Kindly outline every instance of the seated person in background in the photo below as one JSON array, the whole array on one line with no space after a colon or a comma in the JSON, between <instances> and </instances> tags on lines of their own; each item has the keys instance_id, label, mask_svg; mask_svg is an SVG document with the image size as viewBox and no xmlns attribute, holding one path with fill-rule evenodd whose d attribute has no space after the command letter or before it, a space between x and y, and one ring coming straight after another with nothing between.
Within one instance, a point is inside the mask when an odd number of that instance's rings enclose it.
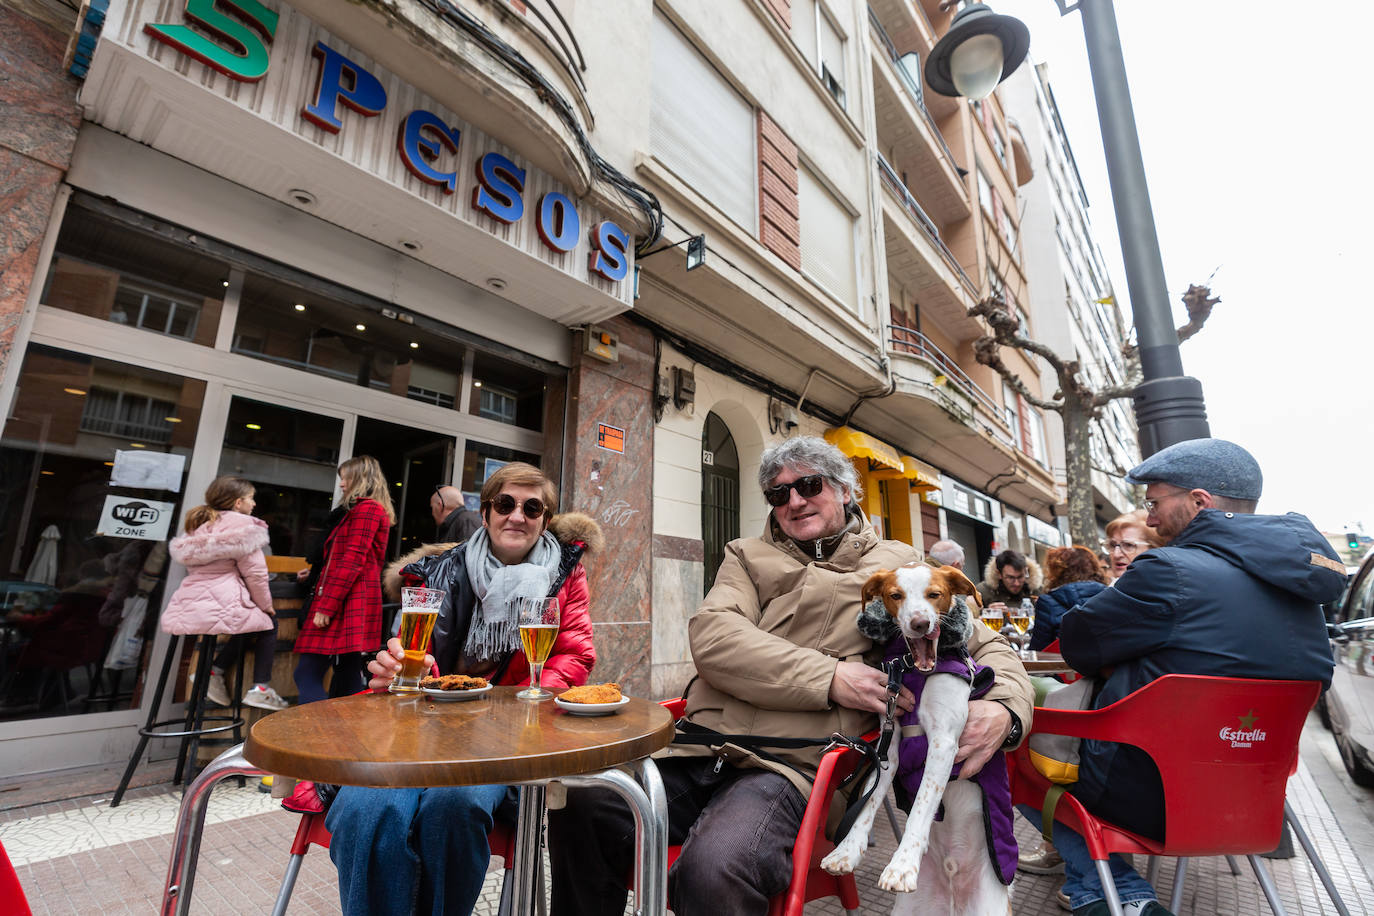
<instances>
[{"instance_id":1,"label":"seated person in background","mask_svg":"<svg viewBox=\"0 0 1374 916\"><path fill-rule=\"evenodd\" d=\"M1036 602L1030 649L1041 650L1058 638L1061 618L1069 609L1093 596L1106 587L1108 577L1096 555L1086 547L1076 545L1051 549L1045 556L1046 591Z\"/></svg>"},{"instance_id":2,"label":"seated person in background","mask_svg":"<svg viewBox=\"0 0 1374 916\"><path fill-rule=\"evenodd\" d=\"M1033 601L1041 592L1042 573L1038 565L1016 550L1005 550L990 559L984 571L984 581L976 585L983 608L1000 609L1005 615L1009 607L1018 607L1025 598Z\"/></svg>"},{"instance_id":3,"label":"seated person in background","mask_svg":"<svg viewBox=\"0 0 1374 916\"><path fill-rule=\"evenodd\" d=\"M883 652L857 629L863 584L876 570L921 562L912 545L879 538L856 504L859 486L853 465L837 448L817 437L796 437L769 448L761 458L758 482L772 510L762 536L731 541L713 586L689 624L689 642L697 674L686 690L686 720L720 733L823 739L835 732L855 737L875 728L887 700L886 676L873 666ZM669 801L669 842L683 847L668 876L668 892L677 916L764 914L770 898L786 888L791 876L791 852L822 748L752 750L740 744L722 742L721 746L676 745L657 761ZM549 811L553 916L621 915L626 905L626 879L634 853L633 820L626 805L606 789L571 789L564 809ZM961 779L973 777L999 748L1016 745L1031 713L1031 687L1015 652L979 622L968 646L974 660L995 670L996 682L984 699L972 700L955 761L962 761ZM913 708L912 693L903 687L895 702L899 712Z\"/></svg>"},{"instance_id":4,"label":"seated person in background","mask_svg":"<svg viewBox=\"0 0 1374 916\"><path fill-rule=\"evenodd\" d=\"M1346 570L1327 541L1303 515L1254 515L1262 487L1261 469L1249 452L1229 441L1208 438L1185 441L1161 450L1128 472L1127 482L1146 485L1147 519L1167 544L1140 554L1117 582L1064 614L1060 632L1062 654L1075 671L1106 678L1093 706L1102 709L1163 675L1171 673L1331 682L1333 661L1320 604L1342 594ZM1162 785L1155 763L1139 748L1114 742L1086 741L1081 745L1079 779L1069 790L1094 814L1155 840L1164 838ZM1052 839L1065 863L1065 889L1077 916L1104 916L1108 912L1101 883L1082 836L1056 822ZM1128 916L1168 914L1156 901L1154 889L1118 855L1108 863ZM1040 812L1021 807L1036 822Z\"/></svg>"},{"instance_id":5,"label":"seated person in background","mask_svg":"<svg viewBox=\"0 0 1374 916\"><path fill-rule=\"evenodd\" d=\"M543 685L554 690L584 684L595 661L586 574L579 562L584 551L601 547L598 524L584 515L566 514L551 518L557 490L539 469L516 461L494 472L481 489L483 527L463 544L441 551L425 546L388 567L385 585L394 599L403 583L447 590L432 637L432 657L442 673L476 674L502 686L529 684L529 666L521 649L516 621L508 602L517 597L557 596L561 613L560 630L543 672ZM325 819L332 836L330 855L338 870L342 910L346 916L470 913L479 895L489 858L488 836L496 809L506 797L506 785L419 789L341 788ZM372 690L386 690L401 668L404 652L394 636L369 665Z\"/></svg>"},{"instance_id":6,"label":"seated person in background","mask_svg":"<svg viewBox=\"0 0 1374 916\"><path fill-rule=\"evenodd\" d=\"M1108 570L1110 579L1113 583L1123 575L1128 567L1141 552L1164 545L1165 541L1154 528L1146 524L1147 512L1143 509L1137 509L1118 516L1105 526L1106 538L1104 546L1110 562Z\"/></svg>"},{"instance_id":7,"label":"seated person in background","mask_svg":"<svg viewBox=\"0 0 1374 916\"><path fill-rule=\"evenodd\" d=\"M943 540L934 542L927 553L927 562L934 566L951 566L961 571L964 571L965 552L959 544L950 540Z\"/></svg>"}]
</instances>

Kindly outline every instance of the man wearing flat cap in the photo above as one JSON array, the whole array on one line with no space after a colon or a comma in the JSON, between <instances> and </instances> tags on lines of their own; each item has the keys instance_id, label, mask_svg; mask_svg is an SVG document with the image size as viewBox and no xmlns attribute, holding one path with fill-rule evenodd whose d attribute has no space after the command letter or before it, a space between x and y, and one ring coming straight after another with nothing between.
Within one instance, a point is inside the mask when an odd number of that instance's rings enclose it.
<instances>
[{"instance_id":1,"label":"man wearing flat cap","mask_svg":"<svg viewBox=\"0 0 1374 916\"><path fill-rule=\"evenodd\" d=\"M1128 482L1145 485L1146 520L1166 541L1166 546L1140 554L1113 587L1104 590L1064 615L1060 635L1062 653L1073 669L1105 679L1093 707L1103 708L1167 673L1319 681L1328 686L1334 669L1321 604L1340 597L1346 570L1328 543L1306 517L1295 513L1279 516L1254 515L1263 484L1260 468L1249 452L1232 442L1210 438L1185 441L1159 451L1129 472ZM1081 748L1080 780L1069 789L1090 811L1147 837L1164 838L1163 794L1159 774L1149 757L1133 746L1086 740ZM1066 862L1065 889L1077 916L1107 914L1102 888L1081 837L1055 824L1053 841ZM1116 855L1110 865L1128 914L1165 914L1150 885Z\"/></svg>"}]
</instances>

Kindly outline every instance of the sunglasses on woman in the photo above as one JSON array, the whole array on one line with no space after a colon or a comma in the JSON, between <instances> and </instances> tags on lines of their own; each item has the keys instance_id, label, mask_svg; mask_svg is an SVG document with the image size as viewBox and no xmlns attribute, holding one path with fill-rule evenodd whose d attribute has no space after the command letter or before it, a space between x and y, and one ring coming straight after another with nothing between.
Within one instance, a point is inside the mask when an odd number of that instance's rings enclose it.
<instances>
[{"instance_id":1,"label":"sunglasses on woman","mask_svg":"<svg viewBox=\"0 0 1374 916\"><path fill-rule=\"evenodd\" d=\"M500 516L509 516L519 504L525 517L529 519L541 518L546 513L546 506L542 501L536 498L529 498L520 503L510 494L502 493L486 503Z\"/></svg>"},{"instance_id":2,"label":"sunglasses on woman","mask_svg":"<svg viewBox=\"0 0 1374 916\"><path fill-rule=\"evenodd\" d=\"M817 496L821 491L824 479L822 475L807 475L787 484L782 484L764 489L763 494L767 502L773 507L781 507L789 503L791 491L795 489L798 495L804 498L811 498Z\"/></svg>"}]
</instances>

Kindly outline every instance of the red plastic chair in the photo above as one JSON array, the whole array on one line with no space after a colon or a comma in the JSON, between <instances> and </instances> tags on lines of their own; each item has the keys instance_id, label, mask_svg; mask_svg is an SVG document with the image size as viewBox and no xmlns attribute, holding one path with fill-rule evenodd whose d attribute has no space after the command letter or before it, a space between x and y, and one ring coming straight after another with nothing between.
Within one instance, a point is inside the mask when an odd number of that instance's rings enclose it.
<instances>
[{"instance_id":1,"label":"red plastic chair","mask_svg":"<svg viewBox=\"0 0 1374 916\"><path fill-rule=\"evenodd\" d=\"M273 916L283 916L290 898L304 857L312 844L328 850L332 836L325 826L325 813L313 813L303 813L292 844L290 860L273 911ZM496 822L488 838L492 855L503 857L507 880L513 865L516 831L514 826L501 822ZM509 885L507 881L503 886L498 914L509 914L511 905Z\"/></svg>"},{"instance_id":2,"label":"red plastic chair","mask_svg":"<svg viewBox=\"0 0 1374 916\"><path fill-rule=\"evenodd\" d=\"M806 902L837 896L846 912L856 910L861 905L853 875L833 876L820 868L820 862L834 847L834 843L825 836L825 829L834 793L862 762L862 755L850 748L835 748L822 756L793 849L793 874L787 890L770 901L769 916L801 916ZM685 698L675 698L661 702L678 720L685 714ZM680 854L681 846L668 846L668 866L672 866ZM870 741L878 737L875 731L863 737Z\"/></svg>"},{"instance_id":3,"label":"red plastic chair","mask_svg":"<svg viewBox=\"0 0 1374 916\"><path fill-rule=\"evenodd\" d=\"M1 842L0 845L0 911L15 916L31 916L31 910L27 902L26 896L11 862Z\"/></svg>"},{"instance_id":4,"label":"red plastic chair","mask_svg":"<svg viewBox=\"0 0 1374 916\"><path fill-rule=\"evenodd\" d=\"M1151 856L1247 855L1275 914L1282 913L1273 882L1258 855L1274 849L1279 842L1285 817L1285 792L1289 775L1295 771L1301 728L1319 693L1320 683L1168 674L1101 710L1081 711L1036 708L1032 731L1131 744L1147 752L1160 771L1164 791L1166 833L1163 843L1146 838L1091 815L1071 793L1060 796L1053 817L1083 836L1096 865L1113 916L1121 916L1121 906L1106 860L1111 853L1140 853ZM1032 767L1026 742L1012 754L1009 765L1013 802L1042 809L1051 783ZM1176 876L1171 910L1179 910L1186 867L1181 861ZM1334 900L1340 901L1330 884L1326 885ZM1324 871L1312 850L1314 865Z\"/></svg>"}]
</instances>

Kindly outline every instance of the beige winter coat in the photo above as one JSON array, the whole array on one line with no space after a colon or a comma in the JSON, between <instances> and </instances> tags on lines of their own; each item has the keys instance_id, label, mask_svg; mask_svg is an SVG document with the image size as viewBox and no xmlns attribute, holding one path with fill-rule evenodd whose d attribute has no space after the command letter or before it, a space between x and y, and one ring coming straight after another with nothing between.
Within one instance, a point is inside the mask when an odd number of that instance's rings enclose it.
<instances>
[{"instance_id":1,"label":"beige winter coat","mask_svg":"<svg viewBox=\"0 0 1374 916\"><path fill-rule=\"evenodd\" d=\"M690 648L699 675L687 692L687 719L719 732L787 737L825 738L836 732L855 737L878 727L876 715L833 705L827 697L836 665L840 660L878 662L882 651L856 629L862 586L873 572L921 560L911 545L879 538L865 519L859 530L846 536L829 560L813 562L769 518L764 536L730 542L713 587L689 623ZM1033 691L1016 653L979 622L969 645L973 658L997 671L996 684L985 698L1004 702L1030 730ZM769 750L803 772L763 759L733 744L718 748L688 745L670 747L666 755L718 754L738 766L766 768L787 776L806 795L820 756L820 748Z\"/></svg>"}]
</instances>

